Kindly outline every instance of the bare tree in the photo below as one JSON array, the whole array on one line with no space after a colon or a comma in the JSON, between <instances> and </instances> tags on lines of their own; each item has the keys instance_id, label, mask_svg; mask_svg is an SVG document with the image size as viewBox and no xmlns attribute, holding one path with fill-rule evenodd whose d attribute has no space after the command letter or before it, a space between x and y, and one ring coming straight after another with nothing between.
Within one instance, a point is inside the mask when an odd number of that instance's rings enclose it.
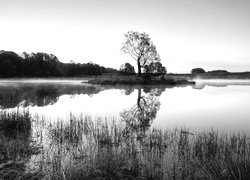
<instances>
[{"instance_id":1,"label":"bare tree","mask_svg":"<svg viewBox=\"0 0 250 180\"><path fill-rule=\"evenodd\" d=\"M151 40L148 34L130 31L126 34L125 35L126 41L123 45L121 49L124 52L130 54L131 58L132 57L136 62L137 60L138 72L139 77L141 74L141 68L145 66L147 64L151 62L156 62L160 61L160 57L158 53L157 52L156 47Z\"/></svg>"}]
</instances>

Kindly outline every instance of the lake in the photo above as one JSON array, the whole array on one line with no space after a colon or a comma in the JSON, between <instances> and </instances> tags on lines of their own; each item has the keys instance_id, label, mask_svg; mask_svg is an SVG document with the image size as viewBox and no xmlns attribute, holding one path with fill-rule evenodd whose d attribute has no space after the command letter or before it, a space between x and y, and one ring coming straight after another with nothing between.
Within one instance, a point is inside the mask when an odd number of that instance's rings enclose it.
<instances>
[{"instance_id":1,"label":"lake","mask_svg":"<svg viewBox=\"0 0 250 180\"><path fill-rule=\"evenodd\" d=\"M32 115L37 115L44 116L52 120L63 119L71 114L84 114L95 118L102 117L113 117L117 119L137 117L142 122L146 122L147 126L151 126L166 129L172 129L178 127L186 127L192 132L214 129L223 132L245 132L249 137L250 133L250 80L197 80L196 85L183 87L149 86L103 86L86 84L84 80L76 79L71 80L67 79L23 79L21 80L0 80L0 111L11 111L17 109L29 109Z\"/></svg>"}]
</instances>

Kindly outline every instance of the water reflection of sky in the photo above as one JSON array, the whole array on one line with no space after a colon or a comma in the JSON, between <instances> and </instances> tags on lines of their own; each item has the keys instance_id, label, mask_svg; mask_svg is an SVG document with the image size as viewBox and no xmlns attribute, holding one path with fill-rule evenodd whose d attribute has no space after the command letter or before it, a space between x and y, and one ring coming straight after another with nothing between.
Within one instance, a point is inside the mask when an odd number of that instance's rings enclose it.
<instances>
[{"instance_id":1,"label":"water reflection of sky","mask_svg":"<svg viewBox=\"0 0 250 180\"><path fill-rule=\"evenodd\" d=\"M226 83L223 81L214 83L211 81L199 81L195 87L187 87L163 88L159 97L160 102L160 106L152 125L161 128L189 127L192 130L214 129L218 129L222 131L241 131L250 132L250 81L243 81L242 86L239 81L235 82L231 81ZM15 86L0 85L0 98L1 102L8 102L7 95L13 96L15 105L20 105L25 104L25 100L30 102L26 103L26 108L29 108L31 113L45 116L52 119L63 118L71 113L79 114L81 113L95 117L113 117L120 118L120 114L123 110L132 108L137 102L138 94L140 87L133 88L129 87L124 87L108 88L101 86L94 86L84 85L79 82L74 81L73 84L66 83L58 84L54 81L53 85L43 84L34 85L22 84L22 86L15 85ZM147 96L151 88L142 90L142 96ZM5 106L14 109L11 105Z\"/></svg>"},{"instance_id":2,"label":"water reflection of sky","mask_svg":"<svg viewBox=\"0 0 250 180\"><path fill-rule=\"evenodd\" d=\"M136 101L137 95L134 93L128 96L123 95L120 90L106 90L108 91L103 91L98 94L92 96L86 95L72 95L74 96L66 95L60 96L60 97L56 104L44 107L37 107L37 106L29 108L31 112L36 113L43 114L44 116L48 116L54 118L58 117L63 117L67 116L71 113L75 113L77 114L81 113L95 117L103 116L108 117L113 117L119 118L119 114L125 107L129 107L133 105Z\"/></svg>"},{"instance_id":3,"label":"water reflection of sky","mask_svg":"<svg viewBox=\"0 0 250 180\"><path fill-rule=\"evenodd\" d=\"M249 131L250 123L250 93L249 95L250 86L229 86L225 88L221 88L207 87L200 91L195 90L190 87L184 88L167 89L165 93L164 92L160 98L161 104L161 108L158 114L158 118L155 122L155 125L161 125L161 127L185 126L194 129L206 129L212 127L215 129L235 131L242 130L246 132ZM165 108L165 110L161 109Z\"/></svg>"}]
</instances>

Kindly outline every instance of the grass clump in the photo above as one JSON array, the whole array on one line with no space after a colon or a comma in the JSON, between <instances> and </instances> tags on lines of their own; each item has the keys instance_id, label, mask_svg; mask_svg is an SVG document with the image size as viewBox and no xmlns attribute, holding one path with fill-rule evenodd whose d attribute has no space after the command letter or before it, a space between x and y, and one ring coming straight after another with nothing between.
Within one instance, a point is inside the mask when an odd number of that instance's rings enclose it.
<instances>
[{"instance_id":1,"label":"grass clump","mask_svg":"<svg viewBox=\"0 0 250 180\"><path fill-rule=\"evenodd\" d=\"M36 172L27 171L26 165L32 155L37 154L41 151L40 150L36 143L31 137L32 131L32 124L31 126L32 121L31 117L28 111L19 112L21 111L16 111L14 112L3 112L0 116L0 179L3 180L8 179L6 180L13 179L27 179L35 177Z\"/></svg>"},{"instance_id":2,"label":"grass clump","mask_svg":"<svg viewBox=\"0 0 250 180\"><path fill-rule=\"evenodd\" d=\"M30 115L28 111L24 112L17 111L15 112L4 112L1 114L0 115L0 133L1 133L6 137L12 138L16 138L19 136L29 136L31 129L31 119Z\"/></svg>"}]
</instances>

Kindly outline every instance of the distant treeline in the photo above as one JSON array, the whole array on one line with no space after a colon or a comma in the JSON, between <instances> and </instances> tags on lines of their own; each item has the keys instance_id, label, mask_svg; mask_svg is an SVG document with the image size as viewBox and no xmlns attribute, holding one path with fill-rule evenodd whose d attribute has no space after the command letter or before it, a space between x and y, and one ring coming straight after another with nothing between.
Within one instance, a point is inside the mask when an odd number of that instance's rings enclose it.
<instances>
[{"instance_id":1,"label":"distant treeline","mask_svg":"<svg viewBox=\"0 0 250 180\"><path fill-rule=\"evenodd\" d=\"M191 74L189 75L187 74L186 76L193 78L210 79L250 79L250 72L229 72L226 70L217 70L207 71L207 72L202 68L195 68L191 70Z\"/></svg>"},{"instance_id":2,"label":"distant treeline","mask_svg":"<svg viewBox=\"0 0 250 180\"><path fill-rule=\"evenodd\" d=\"M231 73L225 70L217 70L207 71L207 72L202 68L195 68L191 70L191 74L195 75L196 74L209 73L216 74L220 74Z\"/></svg>"},{"instance_id":3,"label":"distant treeline","mask_svg":"<svg viewBox=\"0 0 250 180\"><path fill-rule=\"evenodd\" d=\"M32 53L29 54L25 52L19 55L17 53L10 51L6 51L0 50L0 77L40 77L63 76L71 77L78 76L94 76L101 75L105 73L117 73L117 70L110 68L106 68L97 64L92 63L88 63L84 64L76 63L71 60L70 63L64 63L60 62L56 56L52 54L42 53L44 52Z\"/></svg>"}]
</instances>

